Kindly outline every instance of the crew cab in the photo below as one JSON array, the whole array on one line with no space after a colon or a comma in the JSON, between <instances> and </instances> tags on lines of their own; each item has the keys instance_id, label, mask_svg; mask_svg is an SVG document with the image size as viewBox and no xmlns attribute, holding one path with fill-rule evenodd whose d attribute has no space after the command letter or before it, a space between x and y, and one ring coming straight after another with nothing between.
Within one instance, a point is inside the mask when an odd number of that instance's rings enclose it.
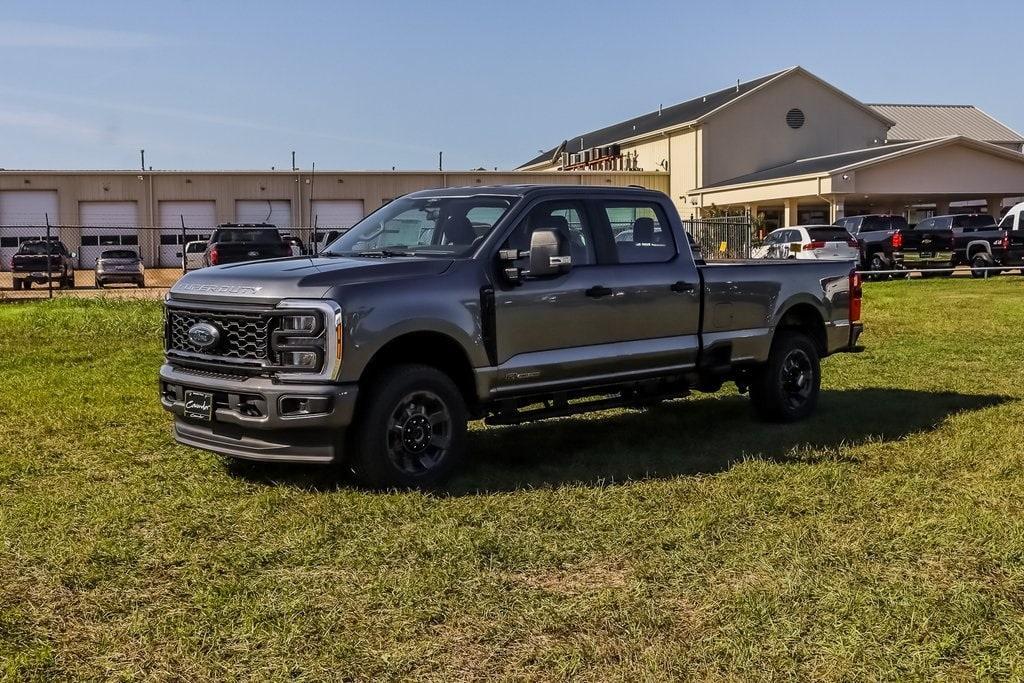
<instances>
[{"instance_id":1,"label":"crew cab","mask_svg":"<svg viewBox=\"0 0 1024 683\"><path fill-rule=\"evenodd\" d=\"M1004 269L1024 267L1024 202L1013 207L998 224L977 225L965 227L954 234L954 243L952 261L954 265L970 264L972 276L978 278L999 274Z\"/></svg>"},{"instance_id":2,"label":"crew cab","mask_svg":"<svg viewBox=\"0 0 1024 683\"><path fill-rule=\"evenodd\" d=\"M839 218L833 225L844 229L856 239L858 245L860 269L871 271L890 271L900 269L902 264L902 234L909 227L906 220L903 216L878 214L869 214Z\"/></svg>"},{"instance_id":3,"label":"crew cab","mask_svg":"<svg viewBox=\"0 0 1024 683\"><path fill-rule=\"evenodd\" d=\"M69 251L63 243L57 240L33 240L22 243L12 259L13 289L30 289L33 284L46 284L53 281L63 288L75 288L75 274L74 261L76 254Z\"/></svg>"},{"instance_id":4,"label":"crew cab","mask_svg":"<svg viewBox=\"0 0 1024 683\"><path fill-rule=\"evenodd\" d=\"M208 241L202 260L202 266L210 266L273 258L292 255L291 245L285 242L275 226L267 224L221 224L213 233Z\"/></svg>"},{"instance_id":5,"label":"crew cab","mask_svg":"<svg viewBox=\"0 0 1024 683\"><path fill-rule=\"evenodd\" d=\"M642 407L694 391L713 392L729 381L750 394L755 411L764 418L784 422L808 417L818 404L822 357L857 349L861 330L861 284L851 262L764 260L696 263L676 210L666 194L637 188L517 185L420 191L394 200L368 216L317 255L211 267L181 277L165 300L165 360L160 370L160 401L173 415L177 441L239 459L343 464L360 483L375 487L431 486L443 480L466 454L467 419L501 426L618 406ZM630 241L616 241L611 222L632 221Z\"/></svg>"},{"instance_id":6,"label":"crew cab","mask_svg":"<svg viewBox=\"0 0 1024 683\"><path fill-rule=\"evenodd\" d=\"M902 263L906 270L921 270L923 275L928 275L927 270L950 269L959 264L955 256L957 242L966 243L961 238L964 231L969 231L981 227L995 227L995 220L987 214L957 214L934 216L923 220L911 229L904 232L902 242Z\"/></svg>"}]
</instances>

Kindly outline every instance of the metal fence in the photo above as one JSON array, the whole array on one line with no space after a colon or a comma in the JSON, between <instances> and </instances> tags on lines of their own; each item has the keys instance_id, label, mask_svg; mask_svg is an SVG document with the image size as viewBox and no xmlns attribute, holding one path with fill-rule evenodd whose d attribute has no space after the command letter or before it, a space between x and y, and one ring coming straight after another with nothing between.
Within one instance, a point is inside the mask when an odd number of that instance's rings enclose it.
<instances>
[{"instance_id":1,"label":"metal fence","mask_svg":"<svg viewBox=\"0 0 1024 683\"><path fill-rule=\"evenodd\" d=\"M153 296L159 296L185 273L201 266L205 243L217 226L188 226L183 222L177 227L50 225L30 225L0 226L0 295L4 298L37 298L99 289L118 290L150 290ZM300 227L278 227L283 237L294 242L293 254L313 253L342 233L346 228ZM28 243L52 243L51 251L61 257L48 259L42 253L30 270L13 269L14 255ZM47 251L38 245L34 251ZM129 262L137 256L137 265Z\"/></svg>"},{"instance_id":2,"label":"metal fence","mask_svg":"<svg viewBox=\"0 0 1024 683\"><path fill-rule=\"evenodd\" d=\"M752 223L747 216L731 216L729 217L683 220L683 227L700 248L704 260L744 259L749 258L753 241Z\"/></svg>"}]
</instances>

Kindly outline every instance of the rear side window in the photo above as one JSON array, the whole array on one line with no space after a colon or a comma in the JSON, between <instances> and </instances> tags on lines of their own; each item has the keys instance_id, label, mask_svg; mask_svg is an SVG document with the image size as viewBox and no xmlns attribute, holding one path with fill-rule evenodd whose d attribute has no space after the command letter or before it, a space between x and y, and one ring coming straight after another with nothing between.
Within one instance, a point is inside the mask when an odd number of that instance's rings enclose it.
<instances>
[{"instance_id":1,"label":"rear side window","mask_svg":"<svg viewBox=\"0 0 1024 683\"><path fill-rule=\"evenodd\" d=\"M669 261L676 255L676 249L671 230L659 206L653 203L641 202L616 201L600 203L612 230L617 256L619 263L657 263Z\"/></svg>"},{"instance_id":2,"label":"rear side window","mask_svg":"<svg viewBox=\"0 0 1024 683\"><path fill-rule=\"evenodd\" d=\"M840 242L845 242L850 239L850 235L845 230L836 228L809 228L808 231L811 241Z\"/></svg>"},{"instance_id":3,"label":"rear side window","mask_svg":"<svg viewBox=\"0 0 1024 683\"><path fill-rule=\"evenodd\" d=\"M863 232L872 231L889 230L889 221L881 216L863 216L860 230Z\"/></svg>"}]
</instances>

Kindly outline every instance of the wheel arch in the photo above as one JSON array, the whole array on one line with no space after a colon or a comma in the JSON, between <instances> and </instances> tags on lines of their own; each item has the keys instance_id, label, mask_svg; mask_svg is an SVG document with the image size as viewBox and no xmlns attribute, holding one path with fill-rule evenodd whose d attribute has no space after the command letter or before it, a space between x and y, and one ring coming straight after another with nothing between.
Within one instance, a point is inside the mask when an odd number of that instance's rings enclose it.
<instances>
[{"instance_id":1,"label":"wheel arch","mask_svg":"<svg viewBox=\"0 0 1024 683\"><path fill-rule=\"evenodd\" d=\"M475 386L473 366L465 349L456 339L442 332L432 331L414 331L401 334L389 340L374 352L359 378L360 384L389 367L401 364L420 364L435 368L449 376L456 385L466 401L467 406L474 406L478 401Z\"/></svg>"},{"instance_id":2,"label":"wheel arch","mask_svg":"<svg viewBox=\"0 0 1024 683\"><path fill-rule=\"evenodd\" d=\"M802 332L813 340L822 358L828 354L828 343L824 317L818 307L808 301L798 301L785 308L779 317L774 329L772 337L773 341L781 331L788 330Z\"/></svg>"}]
</instances>

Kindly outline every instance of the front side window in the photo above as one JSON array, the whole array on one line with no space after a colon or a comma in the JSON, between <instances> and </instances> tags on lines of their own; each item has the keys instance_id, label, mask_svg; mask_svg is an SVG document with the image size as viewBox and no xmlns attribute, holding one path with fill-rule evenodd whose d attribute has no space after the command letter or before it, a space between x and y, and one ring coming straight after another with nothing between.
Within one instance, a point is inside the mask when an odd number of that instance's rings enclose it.
<instances>
[{"instance_id":1,"label":"front side window","mask_svg":"<svg viewBox=\"0 0 1024 683\"><path fill-rule=\"evenodd\" d=\"M530 211L511 234L505 248L529 251L532 232L538 229L551 229L562 233L568 239L570 248L573 267L596 264L596 255L592 230L586 219L586 214L582 202L572 201L550 201L540 203Z\"/></svg>"},{"instance_id":2,"label":"front side window","mask_svg":"<svg viewBox=\"0 0 1024 683\"><path fill-rule=\"evenodd\" d=\"M658 263L668 261L675 256L676 250L673 236L660 208L656 204L641 202L604 202L603 206L606 217L611 226L619 263Z\"/></svg>"},{"instance_id":3,"label":"front side window","mask_svg":"<svg viewBox=\"0 0 1024 683\"><path fill-rule=\"evenodd\" d=\"M469 256L489 234L519 197L481 195L469 197L406 197L395 200L365 218L328 246L321 254L349 256L391 254L417 256Z\"/></svg>"}]
</instances>

